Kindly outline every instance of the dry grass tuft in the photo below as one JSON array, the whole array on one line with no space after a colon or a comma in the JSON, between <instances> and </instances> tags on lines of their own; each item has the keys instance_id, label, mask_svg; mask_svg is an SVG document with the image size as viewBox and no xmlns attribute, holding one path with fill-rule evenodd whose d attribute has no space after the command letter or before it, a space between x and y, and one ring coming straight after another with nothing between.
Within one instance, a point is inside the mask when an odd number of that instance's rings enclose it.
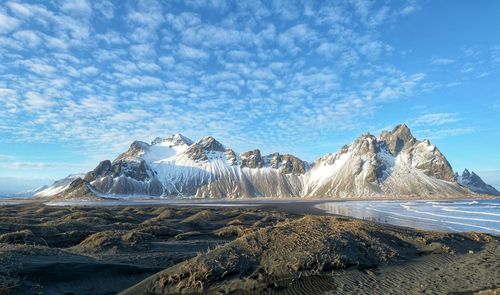
<instances>
[{"instance_id":1,"label":"dry grass tuft","mask_svg":"<svg viewBox=\"0 0 500 295\"><path fill-rule=\"evenodd\" d=\"M0 295L8 294L12 294L19 285L19 278L9 270L13 268L12 267L11 263L4 257L0 257Z\"/></svg>"}]
</instances>

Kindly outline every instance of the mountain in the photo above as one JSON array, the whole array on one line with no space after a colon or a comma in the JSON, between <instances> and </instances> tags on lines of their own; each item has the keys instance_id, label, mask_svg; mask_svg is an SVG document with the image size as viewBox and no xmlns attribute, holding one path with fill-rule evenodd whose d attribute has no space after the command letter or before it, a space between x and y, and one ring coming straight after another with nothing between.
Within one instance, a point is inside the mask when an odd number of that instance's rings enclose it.
<instances>
[{"instance_id":1,"label":"mountain","mask_svg":"<svg viewBox=\"0 0 500 295\"><path fill-rule=\"evenodd\" d=\"M487 184L476 174L472 171L470 173L468 169L465 169L460 176L457 172L455 177L456 177L458 183L474 192L482 194L496 195L500 195L500 192L492 186Z\"/></svg>"},{"instance_id":2,"label":"mountain","mask_svg":"<svg viewBox=\"0 0 500 295\"><path fill-rule=\"evenodd\" d=\"M48 185L44 185L40 187L35 189L23 191L13 194L7 194L11 197L17 197L22 198L27 197L31 197L44 190L50 187Z\"/></svg>"},{"instance_id":3,"label":"mountain","mask_svg":"<svg viewBox=\"0 0 500 295\"><path fill-rule=\"evenodd\" d=\"M466 190L455 182L452 168L446 159L437 148L427 140L419 141L413 137L408 127L404 124L398 126L391 131L385 131L377 138L370 134L364 134L354 141L351 145L342 147L337 153L329 154L317 160L310 171L306 176L306 182L305 196L319 198L323 196L340 197L374 197L383 195L388 196L429 196L433 195L456 196L467 194Z\"/></svg>"},{"instance_id":4,"label":"mountain","mask_svg":"<svg viewBox=\"0 0 500 295\"><path fill-rule=\"evenodd\" d=\"M276 153L263 156L258 148L238 154L209 135L195 142L178 133L166 138L157 138L150 143L134 141L128 150L112 161L106 160L98 164L95 169L78 178L67 179L36 196L54 196L58 198L91 197L159 197L242 198L260 197L275 198L338 198L433 197L462 196L473 194L469 189L457 182L451 166L439 149L427 140L417 140L406 125L402 124L389 131L383 131L379 137L366 133L362 135L349 145L344 146L336 152L328 154L310 164L293 155Z\"/></svg>"},{"instance_id":5,"label":"mountain","mask_svg":"<svg viewBox=\"0 0 500 295\"><path fill-rule=\"evenodd\" d=\"M56 195L68 189L71 183L75 180L83 177L85 175L83 174L72 174L64 178L56 181L50 186L44 186L32 192L33 197L47 197L51 196Z\"/></svg>"}]
</instances>

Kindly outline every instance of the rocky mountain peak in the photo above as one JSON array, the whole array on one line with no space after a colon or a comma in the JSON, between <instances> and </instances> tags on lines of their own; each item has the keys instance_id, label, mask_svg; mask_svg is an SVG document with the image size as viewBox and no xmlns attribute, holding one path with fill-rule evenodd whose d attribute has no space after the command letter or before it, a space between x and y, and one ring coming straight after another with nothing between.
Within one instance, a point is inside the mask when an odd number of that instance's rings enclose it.
<instances>
[{"instance_id":1,"label":"rocky mountain peak","mask_svg":"<svg viewBox=\"0 0 500 295\"><path fill-rule=\"evenodd\" d=\"M84 178L85 181L91 182L100 177L104 176L108 174L112 171L113 166L111 162L112 161L106 160L102 161L101 161L95 169L87 173Z\"/></svg>"},{"instance_id":2,"label":"rocky mountain peak","mask_svg":"<svg viewBox=\"0 0 500 295\"><path fill-rule=\"evenodd\" d=\"M380 140L386 143L390 151L393 156L397 156L403 149L413 146L417 141L413 136L410 130L406 124L400 124L395 127L392 131L383 131L380 136Z\"/></svg>"},{"instance_id":3,"label":"rocky mountain peak","mask_svg":"<svg viewBox=\"0 0 500 295\"><path fill-rule=\"evenodd\" d=\"M164 144L162 145L167 145L170 147L179 146L184 145L189 146L193 144L192 140L179 133L176 133L168 137L164 138L162 138L158 137L153 140L151 144L154 145L159 145Z\"/></svg>"},{"instance_id":4,"label":"rocky mountain peak","mask_svg":"<svg viewBox=\"0 0 500 295\"><path fill-rule=\"evenodd\" d=\"M204 150L213 151L218 151L223 152L225 151L225 147L221 143L211 136L206 136L197 142Z\"/></svg>"},{"instance_id":5,"label":"rocky mountain peak","mask_svg":"<svg viewBox=\"0 0 500 295\"><path fill-rule=\"evenodd\" d=\"M237 164L237 158L236 154L232 149L226 148L224 154L228 163L228 164L232 166Z\"/></svg>"},{"instance_id":6,"label":"rocky mountain peak","mask_svg":"<svg viewBox=\"0 0 500 295\"><path fill-rule=\"evenodd\" d=\"M135 140L130 146L128 150L124 153L118 156L114 161L115 162L125 159L138 157L146 152L150 149L150 145L144 142Z\"/></svg>"},{"instance_id":7,"label":"rocky mountain peak","mask_svg":"<svg viewBox=\"0 0 500 295\"><path fill-rule=\"evenodd\" d=\"M500 192L492 186L485 183L475 172L471 172L467 169L465 169L460 176L456 173L458 183L468 188L474 192L484 194L496 195L500 195Z\"/></svg>"},{"instance_id":8,"label":"rocky mountain peak","mask_svg":"<svg viewBox=\"0 0 500 295\"><path fill-rule=\"evenodd\" d=\"M264 166L264 160L261 155L261 153L259 149L255 149L255 150L244 152L240 154L240 162L241 160L240 166L242 167L255 168L260 168Z\"/></svg>"},{"instance_id":9,"label":"rocky mountain peak","mask_svg":"<svg viewBox=\"0 0 500 295\"><path fill-rule=\"evenodd\" d=\"M376 145L377 141L376 137L372 135L369 133L365 133L356 139L353 143L349 148L351 150L356 154L360 154L375 153Z\"/></svg>"},{"instance_id":10,"label":"rocky mountain peak","mask_svg":"<svg viewBox=\"0 0 500 295\"><path fill-rule=\"evenodd\" d=\"M270 166L272 168L276 169L280 169L281 172L285 174L304 174L309 167L308 163L292 155L288 154L280 154L276 151L275 153L268 155L263 158L266 165Z\"/></svg>"}]
</instances>

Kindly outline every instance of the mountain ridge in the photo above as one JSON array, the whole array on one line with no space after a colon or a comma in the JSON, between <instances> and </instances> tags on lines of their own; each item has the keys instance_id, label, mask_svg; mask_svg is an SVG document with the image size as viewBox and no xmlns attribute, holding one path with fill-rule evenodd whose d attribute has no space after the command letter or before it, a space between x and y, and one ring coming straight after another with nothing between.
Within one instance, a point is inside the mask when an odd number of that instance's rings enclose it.
<instances>
[{"instance_id":1,"label":"mountain ridge","mask_svg":"<svg viewBox=\"0 0 500 295\"><path fill-rule=\"evenodd\" d=\"M71 199L78 192L86 196L139 196L169 198L182 197L211 198L362 198L383 198L389 196L409 197L464 196L473 194L465 182L460 184L445 156L427 139L421 141L415 138L406 124L400 124L390 131L383 131L378 138L368 133L362 134L349 145L342 146L337 152L326 154L310 164L293 155L276 153L263 156L259 149L249 150L238 154L209 135L195 142L179 133L165 138L157 137L150 143L135 140L128 149L113 161L107 160L101 162L83 177L55 194L40 192L34 196L43 197L68 198L69 191Z\"/></svg>"}]
</instances>

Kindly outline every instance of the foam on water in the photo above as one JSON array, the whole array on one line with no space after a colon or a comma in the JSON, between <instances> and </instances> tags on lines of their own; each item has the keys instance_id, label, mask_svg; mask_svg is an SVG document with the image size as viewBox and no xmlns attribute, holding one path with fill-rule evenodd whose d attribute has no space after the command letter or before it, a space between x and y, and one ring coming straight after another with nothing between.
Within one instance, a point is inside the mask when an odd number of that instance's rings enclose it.
<instances>
[{"instance_id":1,"label":"foam on water","mask_svg":"<svg viewBox=\"0 0 500 295\"><path fill-rule=\"evenodd\" d=\"M500 200L462 200L440 201L358 201L326 202L315 206L332 214L346 215L358 218L371 220L383 223L387 223L427 230L435 230L448 232L477 231L496 234L500 234Z\"/></svg>"}]
</instances>

